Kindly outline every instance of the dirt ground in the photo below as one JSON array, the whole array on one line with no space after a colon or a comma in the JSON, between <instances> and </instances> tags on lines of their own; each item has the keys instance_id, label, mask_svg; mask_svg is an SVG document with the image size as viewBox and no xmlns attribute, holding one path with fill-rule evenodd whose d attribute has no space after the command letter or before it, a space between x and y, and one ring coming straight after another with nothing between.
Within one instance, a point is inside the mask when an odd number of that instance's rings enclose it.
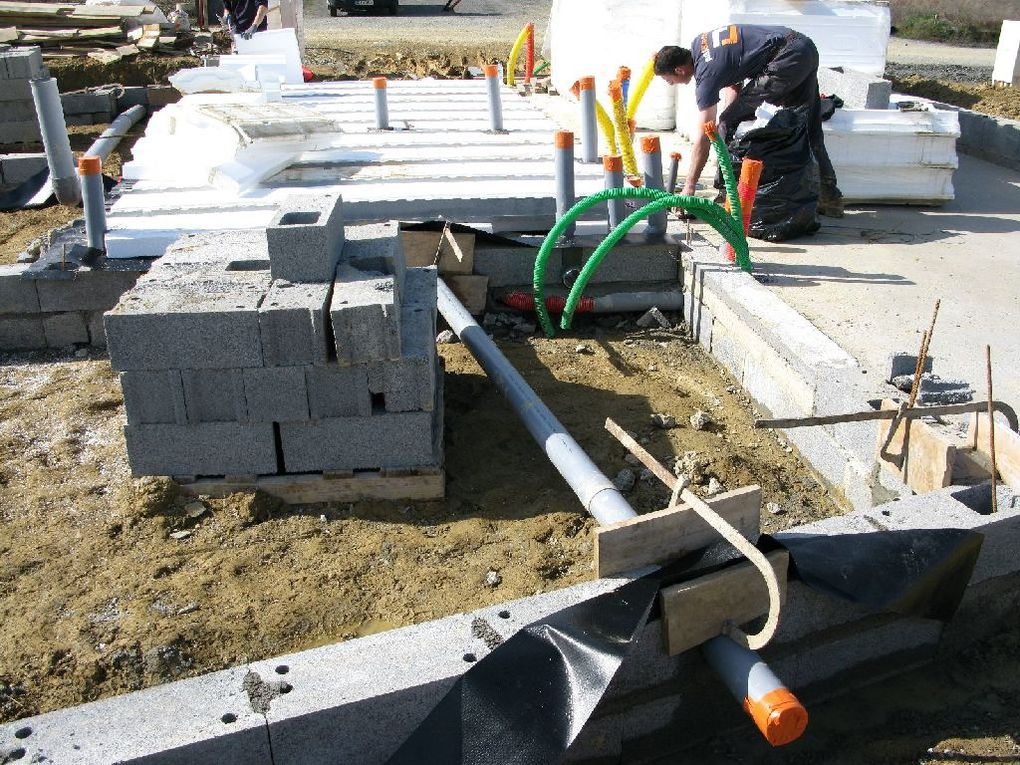
<instances>
[{"instance_id":1,"label":"dirt ground","mask_svg":"<svg viewBox=\"0 0 1020 765\"><path fill-rule=\"evenodd\" d=\"M0 368L0 585L0 719L8 720L244 662L423 621L591 579L593 523L461 344L444 346L448 498L434 503L371 502L287 508L265 496L242 492L222 500L196 501L180 497L168 479L131 479L122 440L124 418L120 388L107 360L38 354L3 358ZM637 434L651 452L670 465L679 457L702 493L714 477L727 489L759 482L772 511L763 515L769 532L845 510L807 472L791 449L769 433L750 429L750 404L716 366L676 333L589 328L589 353L576 353L578 338L502 340L505 352L609 476L630 468L622 448L602 428L607 415ZM666 506L667 491L654 481L640 480L628 497L640 512ZM715 424L695 432L687 420L698 409L708 412ZM666 430L651 424L652 413L670 413L682 426Z\"/></svg>"},{"instance_id":2,"label":"dirt ground","mask_svg":"<svg viewBox=\"0 0 1020 765\"><path fill-rule=\"evenodd\" d=\"M1001 86L994 86L990 83L981 84L936 80L915 75L893 80L894 91L918 96L1013 120L1020 120L1020 89Z\"/></svg>"}]
</instances>

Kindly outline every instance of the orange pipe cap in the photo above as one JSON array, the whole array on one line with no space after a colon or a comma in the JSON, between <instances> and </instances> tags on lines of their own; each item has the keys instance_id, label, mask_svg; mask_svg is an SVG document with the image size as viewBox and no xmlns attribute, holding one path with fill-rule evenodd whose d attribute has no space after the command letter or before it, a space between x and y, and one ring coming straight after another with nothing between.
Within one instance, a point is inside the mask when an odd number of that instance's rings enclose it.
<instances>
[{"instance_id":1,"label":"orange pipe cap","mask_svg":"<svg viewBox=\"0 0 1020 765\"><path fill-rule=\"evenodd\" d=\"M574 145L574 135L572 131L559 130L561 131L556 131L554 141L555 148L560 149L572 148Z\"/></svg>"},{"instance_id":2,"label":"orange pipe cap","mask_svg":"<svg viewBox=\"0 0 1020 765\"><path fill-rule=\"evenodd\" d=\"M78 163L78 170L80 175L84 176L101 174L102 168L102 159L97 156L80 156Z\"/></svg>"},{"instance_id":3,"label":"orange pipe cap","mask_svg":"<svg viewBox=\"0 0 1020 765\"><path fill-rule=\"evenodd\" d=\"M488 64L483 66L484 75L487 77L499 77L499 69L498 65L494 64Z\"/></svg>"},{"instance_id":4,"label":"orange pipe cap","mask_svg":"<svg viewBox=\"0 0 1020 765\"><path fill-rule=\"evenodd\" d=\"M623 161L621 156L617 155L605 155L603 159L604 170L610 172L623 172Z\"/></svg>"},{"instance_id":5,"label":"orange pipe cap","mask_svg":"<svg viewBox=\"0 0 1020 765\"><path fill-rule=\"evenodd\" d=\"M581 91L588 90L594 90L595 86L595 77L590 76L580 78L579 83L579 87Z\"/></svg>"},{"instance_id":6,"label":"orange pipe cap","mask_svg":"<svg viewBox=\"0 0 1020 765\"><path fill-rule=\"evenodd\" d=\"M660 140L658 136L652 135L641 136L640 143L641 149L645 154L660 153L661 151Z\"/></svg>"},{"instance_id":7,"label":"orange pipe cap","mask_svg":"<svg viewBox=\"0 0 1020 765\"><path fill-rule=\"evenodd\" d=\"M643 186L643 177L639 176L628 176L626 179L631 186L635 188L639 188Z\"/></svg>"},{"instance_id":8,"label":"orange pipe cap","mask_svg":"<svg viewBox=\"0 0 1020 765\"><path fill-rule=\"evenodd\" d=\"M617 78L621 81L630 79L632 73L630 68L626 66L620 66L618 69Z\"/></svg>"},{"instance_id":9,"label":"orange pipe cap","mask_svg":"<svg viewBox=\"0 0 1020 765\"><path fill-rule=\"evenodd\" d=\"M710 140L714 140L717 134L716 123L714 122L708 122L704 124L704 133Z\"/></svg>"},{"instance_id":10,"label":"orange pipe cap","mask_svg":"<svg viewBox=\"0 0 1020 765\"><path fill-rule=\"evenodd\" d=\"M796 740L802 735L808 724L808 712L791 691L784 687L780 687L766 694L759 699L745 699L744 707L768 742L774 747L783 746Z\"/></svg>"},{"instance_id":11,"label":"orange pipe cap","mask_svg":"<svg viewBox=\"0 0 1020 765\"><path fill-rule=\"evenodd\" d=\"M622 100L622 87L619 80L612 80L609 84L608 91L611 98L614 102Z\"/></svg>"},{"instance_id":12,"label":"orange pipe cap","mask_svg":"<svg viewBox=\"0 0 1020 765\"><path fill-rule=\"evenodd\" d=\"M375 89L385 89L387 86L387 81L386 77L374 77L372 81Z\"/></svg>"},{"instance_id":13,"label":"orange pipe cap","mask_svg":"<svg viewBox=\"0 0 1020 765\"><path fill-rule=\"evenodd\" d=\"M682 159L682 154L679 152L672 152L670 156L671 156L671 160L672 159L679 161Z\"/></svg>"}]
</instances>

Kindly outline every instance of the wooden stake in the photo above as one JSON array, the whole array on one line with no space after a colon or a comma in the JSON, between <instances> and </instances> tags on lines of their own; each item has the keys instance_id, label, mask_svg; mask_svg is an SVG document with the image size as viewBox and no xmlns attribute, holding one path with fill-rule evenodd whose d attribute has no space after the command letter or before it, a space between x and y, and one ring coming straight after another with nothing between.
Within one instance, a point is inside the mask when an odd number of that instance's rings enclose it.
<instances>
[{"instance_id":1,"label":"wooden stake","mask_svg":"<svg viewBox=\"0 0 1020 765\"><path fill-rule=\"evenodd\" d=\"M993 402L992 366L990 345L986 345L986 361L988 396L989 437L990 447L991 471L992 513L998 513L996 485L997 473L995 442L995 426Z\"/></svg>"},{"instance_id":2,"label":"wooden stake","mask_svg":"<svg viewBox=\"0 0 1020 765\"><path fill-rule=\"evenodd\" d=\"M913 408L918 397L923 373L940 306L940 299L936 299L932 319L928 330L923 336L915 370L915 374L910 394L906 408L908 410ZM910 424L908 420L905 427L900 466L904 475L906 476L909 459ZM890 432L890 436L896 432L894 427Z\"/></svg>"}]
</instances>

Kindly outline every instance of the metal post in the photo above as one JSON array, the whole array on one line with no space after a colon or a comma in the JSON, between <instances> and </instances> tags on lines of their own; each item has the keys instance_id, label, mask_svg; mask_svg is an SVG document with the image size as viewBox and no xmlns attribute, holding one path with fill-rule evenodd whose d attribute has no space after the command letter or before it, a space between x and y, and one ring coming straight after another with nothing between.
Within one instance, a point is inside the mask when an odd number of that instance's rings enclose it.
<instances>
[{"instance_id":1,"label":"metal post","mask_svg":"<svg viewBox=\"0 0 1020 765\"><path fill-rule=\"evenodd\" d=\"M458 336L507 400L530 433L591 515L602 525L636 517L636 513L623 496L593 462L511 364L448 288L443 279L438 279L438 309L454 333Z\"/></svg>"},{"instance_id":2,"label":"metal post","mask_svg":"<svg viewBox=\"0 0 1020 765\"><path fill-rule=\"evenodd\" d=\"M605 185L605 189L623 188L624 184L623 161L620 155L608 155L603 158ZM627 213L624 198L607 200L609 230L614 230L619 223L625 219Z\"/></svg>"},{"instance_id":3,"label":"metal post","mask_svg":"<svg viewBox=\"0 0 1020 765\"><path fill-rule=\"evenodd\" d=\"M493 132L499 133L504 131L500 88L500 79L498 66L494 64L484 66L484 72L487 86L489 101L490 129Z\"/></svg>"},{"instance_id":4,"label":"metal post","mask_svg":"<svg viewBox=\"0 0 1020 765\"><path fill-rule=\"evenodd\" d=\"M581 107L581 139L582 161L586 163L593 163L598 161L598 134L597 129L595 83L594 77L582 77L579 82L579 99Z\"/></svg>"},{"instance_id":5,"label":"metal post","mask_svg":"<svg viewBox=\"0 0 1020 765\"><path fill-rule=\"evenodd\" d=\"M86 155L81 157L78 164L78 171L81 178L81 188L88 247L93 249L105 251L106 214L105 209L105 195L102 176L102 159L97 156Z\"/></svg>"},{"instance_id":6,"label":"metal post","mask_svg":"<svg viewBox=\"0 0 1020 765\"><path fill-rule=\"evenodd\" d=\"M574 151L574 134L569 131L560 130L555 133L555 153L556 205L556 214L557 220L562 219L566 212L575 204ZM565 238L573 238L577 226L572 222L564 231Z\"/></svg>"},{"instance_id":7,"label":"metal post","mask_svg":"<svg viewBox=\"0 0 1020 765\"><path fill-rule=\"evenodd\" d=\"M679 166L682 156L680 152L672 152L670 156L669 180L666 189L667 192L672 194L675 193L678 178Z\"/></svg>"},{"instance_id":8,"label":"metal post","mask_svg":"<svg viewBox=\"0 0 1020 765\"><path fill-rule=\"evenodd\" d=\"M31 89L42 136L49 169L51 186L59 203L65 205L77 205L81 199L81 190L75 171L74 158L71 150L56 80L52 78L39 78L31 80Z\"/></svg>"},{"instance_id":9,"label":"metal post","mask_svg":"<svg viewBox=\"0 0 1020 765\"><path fill-rule=\"evenodd\" d=\"M375 92L376 129L380 130L390 130L387 97L387 79L384 77L376 77L372 79Z\"/></svg>"},{"instance_id":10,"label":"metal post","mask_svg":"<svg viewBox=\"0 0 1020 765\"><path fill-rule=\"evenodd\" d=\"M662 160L659 136L642 136L641 145L643 157L643 164L644 184L645 188L663 190ZM648 217L646 231L650 234L660 235L666 233L667 223L667 214L664 210Z\"/></svg>"}]
</instances>

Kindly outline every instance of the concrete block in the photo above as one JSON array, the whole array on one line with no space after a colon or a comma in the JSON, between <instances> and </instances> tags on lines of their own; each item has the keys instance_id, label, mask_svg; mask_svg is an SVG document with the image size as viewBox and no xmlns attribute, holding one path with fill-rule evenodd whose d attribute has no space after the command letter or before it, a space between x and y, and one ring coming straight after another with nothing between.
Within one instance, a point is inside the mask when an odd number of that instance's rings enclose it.
<instances>
[{"instance_id":1,"label":"concrete block","mask_svg":"<svg viewBox=\"0 0 1020 765\"><path fill-rule=\"evenodd\" d=\"M187 368L192 369L213 369L261 367L263 363L257 310L271 283L266 272L230 272L222 275L209 276L199 273L166 281L151 279L152 273L139 281L104 318L111 363L117 370Z\"/></svg>"},{"instance_id":2,"label":"concrete block","mask_svg":"<svg viewBox=\"0 0 1020 765\"><path fill-rule=\"evenodd\" d=\"M40 48L34 45L33 47L24 47L12 48L2 53L3 66L0 70L0 79L16 80L23 79L31 79L46 75Z\"/></svg>"},{"instance_id":3,"label":"concrete block","mask_svg":"<svg viewBox=\"0 0 1020 765\"><path fill-rule=\"evenodd\" d=\"M61 94L61 103L65 118L74 115L93 115L97 113L103 113L107 115L115 115L117 108L117 98L114 90L111 88L97 91L68 93Z\"/></svg>"},{"instance_id":4,"label":"concrete block","mask_svg":"<svg viewBox=\"0 0 1020 765\"><path fill-rule=\"evenodd\" d=\"M269 266L268 249L264 230L254 229L245 231L218 231L183 234L167 247L163 255L153 262L149 272L155 278L166 278L171 279L180 274L202 272L209 274L220 274L244 272L251 273L264 272L268 278Z\"/></svg>"},{"instance_id":5,"label":"concrete block","mask_svg":"<svg viewBox=\"0 0 1020 765\"><path fill-rule=\"evenodd\" d=\"M32 102L32 93L29 79L3 79L2 75L5 70L2 60L0 60L0 79L5 83L0 90L0 103L4 103L14 101L25 101Z\"/></svg>"},{"instance_id":6,"label":"concrete block","mask_svg":"<svg viewBox=\"0 0 1020 765\"><path fill-rule=\"evenodd\" d=\"M23 315L16 315L10 316L0 315L0 349L8 350L27 349L37 349L47 347L45 333L43 328L42 317L38 315L27 316Z\"/></svg>"},{"instance_id":7,"label":"concrete block","mask_svg":"<svg viewBox=\"0 0 1020 765\"><path fill-rule=\"evenodd\" d=\"M266 229L271 273L273 278L299 282L328 282L333 281L344 244L344 229L341 198L336 193L316 196L301 196L289 197L286 203L274 217Z\"/></svg>"},{"instance_id":8,"label":"concrete block","mask_svg":"<svg viewBox=\"0 0 1020 765\"><path fill-rule=\"evenodd\" d=\"M23 275L28 268L28 264L6 264L0 266L0 315L7 314L27 314L38 313L40 309L35 280L25 279Z\"/></svg>"},{"instance_id":9,"label":"concrete block","mask_svg":"<svg viewBox=\"0 0 1020 765\"><path fill-rule=\"evenodd\" d=\"M1020 21L1014 20L1003 20L1000 32L992 74L992 83L1002 83L1015 87L1020 86Z\"/></svg>"},{"instance_id":10,"label":"concrete block","mask_svg":"<svg viewBox=\"0 0 1020 765\"><path fill-rule=\"evenodd\" d=\"M187 421L192 424L216 422L248 422L244 379L240 369L188 369L181 372L187 416Z\"/></svg>"},{"instance_id":11,"label":"concrete block","mask_svg":"<svg viewBox=\"0 0 1020 765\"><path fill-rule=\"evenodd\" d=\"M894 352L889 355L888 360L889 371L885 382L891 382L893 378L905 375L912 375L916 372L917 359L917 355L913 353L903 352ZM933 359L930 355L925 358L925 365L922 373L926 372L930 374L933 370Z\"/></svg>"},{"instance_id":12,"label":"concrete block","mask_svg":"<svg viewBox=\"0 0 1020 765\"><path fill-rule=\"evenodd\" d=\"M890 101L892 84L890 81L851 69L837 68L832 69L821 67L818 70L819 89L821 93L838 95L844 102L845 108L852 109L888 109Z\"/></svg>"},{"instance_id":13,"label":"concrete block","mask_svg":"<svg viewBox=\"0 0 1020 765\"><path fill-rule=\"evenodd\" d=\"M285 472L302 472L391 468L408 468L438 465L438 461L434 442L434 424L432 412L410 412L378 414L367 417L328 418L301 423L280 423Z\"/></svg>"},{"instance_id":14,"label":"concrete block","mask_svg":"<svg viewBox=\"0 0 1020 765\"><path fill-rule=\"evenodd\" d=\"M180 101L182 94L174 87L167 85L151 85L147 87L147 102L150 110L150 114L166 105Z\"/></svg>"},{"instance_id":15,"label":"concrete block","mask_svg":"<svg viewBox=\"0 0 1020 765\"><path fill-rule=\"evenodd\" d=\"M400 242L397 225L392 223L345 226L345 240L343 245L342 260L362 271L373 271L394 276L398 291L402 291L406 267L406 261Z\"/></svg>"},{"instance_id":16,"label":"concrete block","mask_svg":"<svg viewBox=\"0 0 1020 765\"><path fill-rule=\"evenodd\" d=\"M159 371L129 371L120 373L120 381L123 394L128 424L133 425L162 424L172 424L183 425L188 423L182 378L180 370L161 370Z\"/></svg>"},{"instance_id":17,"label":"concrete block","mask_svg":"<svg viewBox=\"0 0 1020 765\"><path fill-rule=\"evenodd\" d=\"M517 245L496 246L480 243L476 245L474 269L475 274L488 276L490 288L528 285L532 284L535 260L538 251L537 246ZM554 249L547 262L545 284L550 285L561 285L563 259L561 249Z\"/></svg>"},{"instance_id":18,"label":"concrete block","mask_svg":"<svg viewBox=\"0 0 1020 765\"><path fill-rule=\"evenodd\" d=\"M41 135L38 124L34 119L29 121L9 122L0 122L0 144L36 143L41 141Z\"/></svg>"},{"instance_id":19,"label":"concrete block","mask_svg":"<svg viewBox=\"0 0 1020 765\"><path fill-rule=\"evenodd\" d=\"M62 272L61 278L52 277L53 272L44 272L45 278L36 279L40 310L44 312L77 311L105 311L113 308L124 294L134 286L140 275L139 271L82 270Z\"/></svg>"},{"instance_id":20,"label":"concrete block","mask_svg":"<svg viewBox=\"0 0 1020 765\"><path fill-rule=\"evenodd\" d=\"M217 422L189 425L161 424L124 426L129 463L133 475L176 475L219 476L229 474L275 474L277 470L277 458L272 423L235 423Z\"/></svg>"},{"instance_id":21,"label":"concrete block","mask_svg":"<svg viewBox=\"0 0 1020 765\"><path fill-rule=\"evenodd\" d=\"M381 395L386 412L432 411L435 404L435 387L437 358L435 340L436 330L434 310L424 305L412 304L403 307L401 325L401 341L402 355L401 360L378 362L369 365L368 386L376 402Z\"/></svg>"},{"instance_id":22,"label":"concrete block","mask_svg":"<svg viewBox=\"0 0 1020 765\"><path fill-rule=\"evenodd\" d=\"M87 314L87 321L89 336L89 344L94 347L106 349L107 345L103 315L103 311L96 311Z\"/></svg>"},{"instance_id":23,"label":"concrete block","mask_svg":"<svg viewBox=\"0 0 1020 765\"><path fill-rule=\"evenodd\" d=\"M89 339L88 329L85 316L80 312L64 312L43 316L43 325L47 346L51 348L60 348L79 343L87 344Z\"/></svg>"},{"instance_id":24,"label":"concrete block","mask_svg":"<svg viewBox=\"0 0 1020 765\"><path fill-rule=\"evenodd\" d=\"M0 155L0 185L15 187L47 167L46 155L42 153L32 153L28 154L12 154Z\"/></svg>"},{"instance_id":25,"label":"concrete block","mask_svg":"<svg viewBox=\"0 0 1020 765\"><path fill-rule=\"evenodd\" d=\"M0 124L7 123L13 123L37 120L34 103L30 97L28 100L10 101L3 102L3 106L0 110Z\"/></svg>"},{"instance_id":26,"label":"concrete block","mask_svg":"<svg viewBox=\"0 0 1020 765\"><path fill-rule=\"evenodd\" d=\"M680 266L680 245L669 241L645 242L642 236L629 236L607 253L592 277L590 284L661 282L674 282L678 279ZM582 263L586 261L594 251L596 244L582 248Z\"/></svg>"},{"instance_id":27,"label":"concrete block","mask_svg":"<svg viewBox=\"0 0 1020 765\"><path fill-rule=\"evenodd\" d=\"M307 420L309 416L309 407L304 367L275 367L259 369L243 369L243 378L248 421L253 422L278 422Z\"/></svg>"},{"instance_id":28,"label":"concrete block","mask_svg":"<svg viewBox=\"0 0 1020 765\"><path fill-rule=\"evenodd\" d=\"M372 398L368 382L368 370L367 366L347 367L332 365L305 367L309 412L312 419L321 419L347 417L368 417L372 412Z\"/></svg>"},{"instance_id":29,"label":"concrete block","mask_svg":"<svg viewBox=\"0 0 1020 765\"><path fill-rule=\"evenodd\" d=\"M259 325L265 366L270 367L327 363L333 344L326 319L332 288L330 283L303 283L297 284L284 280L275 280L258 311Z\"/></svg>"},{"instance_id":30,"label":"concrete block","mask_svg":"<svg viewBox=\"0 0 1020 765\"><path fill-rule=\"evenodd\" d=\"M394 276L382 276L375 272L363 272L344 263L339 267L330 306L330 315L338 361L342 364L355 364L387 359L400 359L400 305Z\"/></svg>"},{"instance_id":31,"label":"concrete block","mask_svg":"<svg viewBox=\"0 0 1020 765\"><path fill-rule=\"evenodd\" d=\"M121 88L116 100L116 109L119 114L132 106L139 105L148 106L149 102L148 92L148 88L144 86L129 86Z\"/></svg>"}]
</instances>

